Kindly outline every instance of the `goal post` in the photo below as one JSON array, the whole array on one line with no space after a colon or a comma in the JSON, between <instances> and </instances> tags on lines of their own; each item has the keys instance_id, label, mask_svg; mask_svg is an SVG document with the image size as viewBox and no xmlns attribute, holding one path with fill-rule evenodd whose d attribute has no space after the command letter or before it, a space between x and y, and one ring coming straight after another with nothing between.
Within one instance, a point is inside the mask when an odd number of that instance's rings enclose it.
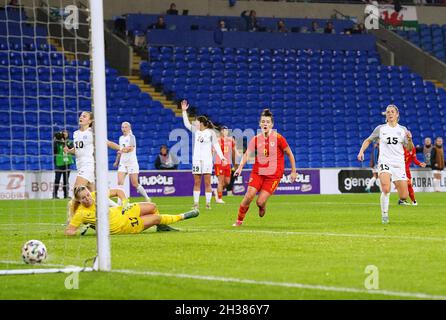
<instances>
[{"instance_id":1,"label":"goal post","mask_svg":"<svg viewBox=\"0 0 446 320\"><path fill-rule=\"evenodd\" d=\"M0 247L0 275L93 271L111 271L111 254L109 229L107 125L106 78L104 43L103 0L23 0L11 5L11 0L0 0L0 115L3 121L0 133L0 241L9 241L9 245ZM96 236L92 230L85 236L68 237L63 235L66 224L66 205L69 199L52 199L52 186L56 169L53 145L56 133L64 129L69 129L69 139L73 140L73 132L78 129L79 114L83 111L92 111L94 115L94 144L97 217ZM21 260L21 246L30 239L37 239L46 244L48 257L42 264L28 265ZM76 166L72 164L69 184L69 198L73 196L72 189L76 176ZM41 187L46 184L51 185L47 190ZM62 185L56 192L62 193Z\"/></svg>"},{"instance_id":2,"label":"goal post","mask_svg":"<svg viewBox=\"0 0 446 320\"><path fill-rule=\"evenodd\" d=\"M98 266L100 271L110 271L111 267L109 218L108 213L109 204L108 201L108 166L107 137L106 89L105 66L104 39L103 8L103 0L90 0L91 24L92 73L93 91L93 106L95 118L95 143L96 165L97 206L97 233L98 255Z\"/></svg>"}]
</instances>

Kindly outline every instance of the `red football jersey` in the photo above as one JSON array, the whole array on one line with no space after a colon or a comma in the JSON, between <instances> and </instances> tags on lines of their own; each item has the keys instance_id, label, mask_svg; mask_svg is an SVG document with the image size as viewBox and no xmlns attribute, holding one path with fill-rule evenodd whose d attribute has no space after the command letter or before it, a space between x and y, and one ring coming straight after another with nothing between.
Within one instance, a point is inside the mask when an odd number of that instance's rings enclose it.
<instances>
[{"instance_id":1,"label":"red football jersey","mask_svg":"<svg viewBox=\"0 0 446 320\"><path fill-rule=\"evenodd\" d=\"M267 176L270 178L280 178L283 176L285 163L284 158L284 151L288 146L286 139L281 135L273 131L267 138L262 134L260 134L251 139L248 145L248 151L256 153L255 161L252 172L262 176Z\"/></svg>"},{"instance_id":2,"label":"red football jersey","mask_svg":"<svg viewBox=\"0 0 446 320\"><path fill-rule=\"evenodd\" d=\"M235 153L235 142L233 137L220 137L218 141L224 156L228 162L227 166L228 164L229 166L232 162L232 154ZM217 155L216 154L215 163L217 164L221 164L221 160L219 156Z\"/></svg>"},{"instance_id":3,"label":"red football jersey","mask_svg":"<svg viewBox=\"0 0 446 320\"><path fill-rule=\"evenodd\" d=\"M405 147L404 150L404 154L406 174L409 176L410 176L410 166L412 162L419 166L421 162L417 159L416 154L416 149L414 148L409 152Z\"/></svg>"}]
</instances>

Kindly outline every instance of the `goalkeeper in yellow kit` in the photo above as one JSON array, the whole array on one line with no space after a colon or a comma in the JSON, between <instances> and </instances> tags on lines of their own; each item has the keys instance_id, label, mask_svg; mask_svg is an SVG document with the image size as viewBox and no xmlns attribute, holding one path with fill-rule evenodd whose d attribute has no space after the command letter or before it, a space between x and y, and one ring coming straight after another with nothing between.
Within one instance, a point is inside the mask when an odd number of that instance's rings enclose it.
<instances>
[{"instance_id":1,"label":"goalkeeper in yellow kit","mask_svg":"<svg viewBox=\"0 0 446 320\"><path fill-rule=\"evenodd\" d=\"M114 207L109 207L109 214L110 234L137 234L155 225L168 225L183 220L199 216L199 210L194 210L182 214L174 215L160 215L155 203L149 202L129 203L124 191L120 189L111 189L109 192L109 197L119 197L122 202L122 206ZM79 186L74 189L74 204L73 209L70 214L70 219L65 231L65 235L76 235L77 231L82 224L89 224L91 228L95 229L96 225L96 196L95 192L90 192L86 186Z\"/></svg>"}]
</instances>

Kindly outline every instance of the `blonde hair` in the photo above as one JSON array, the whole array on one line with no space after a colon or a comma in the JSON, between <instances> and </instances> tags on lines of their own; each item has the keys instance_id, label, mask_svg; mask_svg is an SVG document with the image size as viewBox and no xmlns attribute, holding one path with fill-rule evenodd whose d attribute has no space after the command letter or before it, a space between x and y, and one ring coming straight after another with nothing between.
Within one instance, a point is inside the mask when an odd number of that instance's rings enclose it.
<instances>
[{"instance_id":1,"label":"blonde hair","mask_svg":"<svg viewBox=\"0 0 446 320\"><path fill-rule=\"evenodd\" d=\"M399 116L399 110L397 106L393 104L389 104L386 108L386 111L381 114L386 115L389 108L394 108L398 115L397 120L398 123L400 117ZM387 118L386 121L387 123Z\"/></svg>"},{"instance_id":2,"label":"blonde hair","mask_svg":"<svg viewBox=\"0 0 446 320\"><path fill-rule=\"evenodd\" d=\"M130 123L126 121L125 121L121 123L121 127L125 124L129 126L130 130L129 132L132 134L133 134L132 129L132 127Z\"/></svg>"},{"instance_id":3,"label":"blonde hair","mask_svg":"<svg viewBox=\"0 0 446 320\"><path fill-rule=\"evenodd\" d=\"M74 215L79 206L80 206L81 202L79 198L80 196L80 192L88 189L86 186L82 185L81 185L74 188L73 193L74 196L72 200L72 204L70 210L70 219ZM72 213L71 211L72 208Z\"/></svg>"}]
</instances>

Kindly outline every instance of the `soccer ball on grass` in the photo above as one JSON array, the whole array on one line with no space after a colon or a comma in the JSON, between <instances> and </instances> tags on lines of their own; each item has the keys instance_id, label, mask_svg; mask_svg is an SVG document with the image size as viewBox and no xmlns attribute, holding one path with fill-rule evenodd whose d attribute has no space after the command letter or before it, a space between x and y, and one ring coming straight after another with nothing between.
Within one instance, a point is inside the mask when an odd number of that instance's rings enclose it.
<instances>
[{"instance_id":1,"label":"soccer ball on grass","mask_svg":"<svg viewBox=\"0 0 446 320\"><path fill-rule=\"evenodd\" d=\"M22 250L22 255L23 261L27 264L36 264L41 263L46 259L47 255L47 251L46 247L41 241L37 240L29 240L23 245Z\"/></svg>"}]
</instances>

